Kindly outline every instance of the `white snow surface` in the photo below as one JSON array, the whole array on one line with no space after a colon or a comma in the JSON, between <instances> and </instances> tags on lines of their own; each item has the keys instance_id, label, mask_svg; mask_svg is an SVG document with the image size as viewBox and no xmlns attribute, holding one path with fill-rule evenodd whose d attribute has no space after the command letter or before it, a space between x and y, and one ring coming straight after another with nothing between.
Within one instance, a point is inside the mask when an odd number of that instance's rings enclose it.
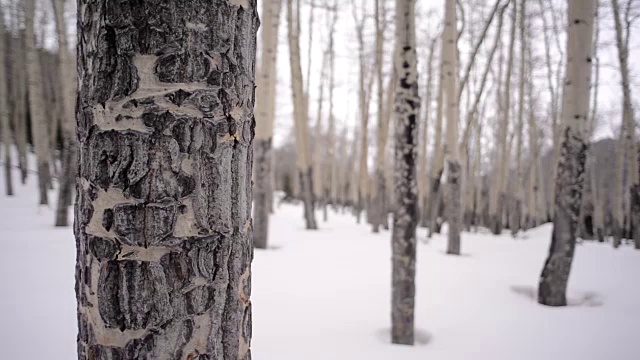
<instances>
[{"instance_id":1,"label":"white snow surface","mask_svg":"<svg viewBox=\"0 0 640 360\"><path fill-rule=\"evenodd\" d=\"M373 234L368 226L356 224L352 215L330 213L326 223L318 212L320 231L305 231L300 206L281 205L271 218L269 251L256 250L252 271L253 332L252 355L255 360L398 359L483 359L500 360L525 359L640 360L640 342L638 336L640 325L640 252L626 246L615 251L610 245L587 242L578 245L569 285L569 295L572 306L557 308L541 306L534 301L537 280L549 245L551 226L547 224L515 239L506 234L497 237L484 233L462 233L463 256L445 255L446 235L437 235L427 243L425 228L418 231L416 294L416 346L391 345L389 341L391 249L389 231ZM53 228L53 207L38 207L35 175L31 174L27 186L16 185L17 197L4 197L4 178L0 183L0 359L37 359L68 360L76 358L76 302L74 290L75 246L72 228ZM56 194L51 191L51 200L55 204ZM14 171L14 182L18 184L18 174Z\"/></svg>"}]
</instances>

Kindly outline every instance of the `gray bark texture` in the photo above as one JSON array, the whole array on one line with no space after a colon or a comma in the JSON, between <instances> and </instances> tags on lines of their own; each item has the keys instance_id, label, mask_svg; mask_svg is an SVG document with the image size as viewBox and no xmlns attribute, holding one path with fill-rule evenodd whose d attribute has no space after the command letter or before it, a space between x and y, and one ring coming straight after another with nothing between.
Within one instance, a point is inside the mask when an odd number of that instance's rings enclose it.
<instances>
[{"instance_id":1,"label":"gray bark texture","mask_svg":"<svg viewBox=\"0 0 640 360\"><path fill-rule=\"evenodd\" d=\"M418 123L420 100L418 93L416 44L415 39L415 0L396 0L396 43L397 49L395 65L398 78L395 107L395 169L394 173L395 207L392 235L392 325L391 338L393 343L413 345L414 341L415 270L416 250L416 230L418 218L418 202L416 169L417 165Z\"/></svg>"},{"instance_id":2,"label":"gray bark texture","mask_svg":"<svg viewBox=\"0 0 640 360\"><path fill-rule=\"evenodd\" d=\"M12 121L16 146L18 154L18 164L21 174L21 183L25 185L28 174L27 167L27 128L26 121L27 91L26 83L24 33L20 33L17 37L12 37L12 64L11 71L13 80L12 85L12 98L13 102L12 111Z\"/></svg>"},{"instance_id":3,"label":"gray bark texture","mask_svg":"<svg viewBox=\"0 0 640 360\"><path fill-rule=\"evenodd\" d=\"M564 91L563 108L563 122L560 153L556 176L555 209L554 223L550 248L539 282L538 300L540 304L552 306L563 306L567 304L566 291L574 253L585 177L585 163L588 146L587 126L589 118L592 42L593 23L595 11L595 0L574 0L569 2L568 11L568 25L566 79Z\"/></svg>"},{"instance_id":4,"label":"gray bark texture","mask_svg":"<svg viewBox=\"0 0 640 360\"><path fill-rule=\"evenodd\" d=\"M78 358L96 360L119 359L251 359L251 262L252 258L251 185L256 32L259 24L255 0L137 1L80 0L78 4L78 59L79 91L76 110L79 159L74 229L77 243L76 288L78 307Z\"/></svg>"}]
</instances>

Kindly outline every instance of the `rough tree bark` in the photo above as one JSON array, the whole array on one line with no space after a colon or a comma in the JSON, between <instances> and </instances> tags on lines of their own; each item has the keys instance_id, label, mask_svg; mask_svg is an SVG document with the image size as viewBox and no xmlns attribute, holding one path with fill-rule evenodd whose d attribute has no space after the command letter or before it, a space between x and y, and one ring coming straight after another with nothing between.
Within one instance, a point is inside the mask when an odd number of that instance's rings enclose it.
<instances>
[{"instance_id":1,"label":"rough tree bark","mask_svg":"<svg viewBox=\"0 0 640 360\"><path fill-rule=\"evenodd\" d=\"M48 196L47 192L50 181L50 146L45 117L44 96L42 85L41 67L37 49L35 44L34 21L35 5L33 0L25 0L25 42L26 54L27 80L30 118L37 163L39 191L39 203L42 205L48 205Z\"/></svg>"},{"instance_id":2,"label":"rough tree bark","mask_svg":"<svg viewBox=\"0 0 640 360\"><path fill-rule=\"evenodd\" d=\"M254 147L254 169L255 179L253 211L254 227L253 241L256 248L266 249L268 244L270 202L272 202L272 192L273 164L272 145L275 111L275 98L277 78L277 68L276 64L277 56L279 19L282 5L282 0L262 2L262 42L259 75L256 79L257 92L255 114L257 120Z\"/></svg>"},{"instance_id":3,"label":"rough tree bark","mask_svg":"<svg viewBox=\"0 0 640 360\"><path fill-rule=\"evenodd\" d=\"M461 170L458 145L459 108L458 103L458 52L456 44L457 35L456 6L456 0L445 0L445 7L444 27L442 39L444 83L445 87L443 105L446 105L447 133L445 151L447 182L448 189L445 193L447 216L447 221L449 226L448 235L447 254L460 255L460 234L462 223L461 184Z\"/></svg>"},{"instance_id":4,"label":"rough tree bark","mask_svg":"<svg viewBox=\"0 0 640 360\"><path fill-rule=\"evenodd\" d=\"M415 0L396 0L396 53L395 70L398 74L399 81L396 96L395 167L394 179L396 200L392 236L392 326L391 337L393 343L413 345L414 339L415 268L416 252L417 202L417 181L416 177L418 118L420 102L418 94L415 22Z\"/></svg>"},{"instance_id":5,"label":"rough tree bark","mask_svg":"<svg viewBox=\"0 0 640 360\"><path fill-rule=\"evenodd\" d=\"M2 138L4 157L5 187L6 195L11 196L13 195L11 152L11 131L9 122L8 91L5 67L6 52L5 51L5 39L4 14L0 5L0 131L2 134Z\"/></svg>"},{"instance_id":6,"label":"rough tree bark","mask_svg":"<svg viewBox=\"0 0 640 360\"><path fill-rule=\"evenodd\" d=\"M55 17L56 31L58 42L58 48L59 98L59 105L61 108L62 122L61 126L63 135L62 164L62 170L59 183L58 201L57 205L55 223L56 226L68 226L68 208L71 204L72 200L72 190L75 183L75 177L77 157L77 145L76 143L74 115L75 109L75 87L76 73L71 55L68 48L67 37L67 29L64 14L64 0L52 0L53 9Z\"/></svg>"},{"instance_id":7,"label":"rough tree bark","mask_svg":"<svg viewBox=\"0 0 640 360\"><path fill-rule=\"evenodd\" d=\"M555 215L550 250L540 278L538 296L538 302L543 305L556 306L563 306L567 305L566 290L575 248L577 230L585 173L584 173L586 153L589 145L587 135L589 117L591 68L592 64L592 41L595 0L569 0L568 5L568 21L566 80L563 94L563 130L556 182Z\"/></svg>"},{"instance_id":8,"label":"rough tree bark","mask_svg":"<svg viewBox=\"0 0 640 360\"><path fill-rule=\"evenodd\" d=\"M294 19L293 0L287 0L287 10L288 32L291 77L292 95L292 99L294 107L294 118L296 137L298 178L299 178L300 192L304 206L304 215L307 229L317 229L317 225L315 215L315 200L313 194L313 178L308 137L309 137L308 110L303 84L300 56L300 44L299 40L300 32L300 20L296 15Z\"/></svg>"},{"instance_id":9,"label":"rough tree bark","mask_svg":"<svg viewBox=\"0 0 640 360\"><path fill-rule=\"evenodd\" d=\"M76 287L78 306L78 359L250 359L251 321L251 262L252 258L251 187L256 30L259 24L255 0L169 1L110 2L106 0L80 1L78 8L78 58L79 90L77 112L77 132L80 150L75 219L77 252Z\"/></svg>"}]
</instances>

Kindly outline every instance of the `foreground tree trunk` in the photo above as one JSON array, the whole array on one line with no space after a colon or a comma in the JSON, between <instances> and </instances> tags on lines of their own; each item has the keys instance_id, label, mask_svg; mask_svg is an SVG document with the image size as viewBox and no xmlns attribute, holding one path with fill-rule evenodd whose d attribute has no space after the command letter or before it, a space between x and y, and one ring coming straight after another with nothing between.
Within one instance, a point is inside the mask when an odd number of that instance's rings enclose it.
<instances>
[{"instance_id":1,"label":"foreground tree trunk","mask_svg":"<svg viewBox=\"0 0 640 360\"><path fill-rule=\"evenodd\" d=\"M74 68L71 56L68 49L67 38L66 23L64 15L64 0L52 0L55 17L56 29L58 44L58 50L59 86L60 96L59 107L61 105L63 142L62 157L62 170L59 185L59 189L55 223L56 226L68 226L68 208L71 204L72 200L72 191L75 181L75 177L77 157L76 155L77 149L74 120L75 102L75 88L76 72Z\"/></svg>"},{"instance_id":2,"label":"foreground tree trunk","mask_svg":"<svg viewBox=\"0 0 640 360\"><path fill-rule=\"evenodd\" d=\"M296 136L297 158L297 165L300 189L300 193L304 204L304 215L307 229L317 229L317 225L315 217L315 201L313 191L313 178L309 145L308 107L307 107L303 84L300 56L300 44L299 40L300 32L300 19L294 15L293 0L287 0L287 12L288 32L291 78L292 94L292 98L294 109L294 119Z\"/></svg>"},{"instance_id":3,"label":"foreground tree trunk","mask_svg":"<svg viewBox=\"0 0 640 360\"><path fill-rule=\"evenodd\" d=\"M42 205L48 205L48 196L47 192L50 181L50 168L49 164L50 154L50 149L47 126L45 119L44 96L42 85L42 79L40 62L35 43L34 24L34 19L35 7L34 0L25 0L25 33L27 77L29 108L34 147L36 155L39 187L39 203Z\"/></svg>"},{"instance_id":4,"label":"foreground tree trunk","mask_svg":"<svg viewBox=\"0 0 640 360\"><path fill-rule=\"evenodd\" d=\"M5 60L6 56L5 47L5 39L4 16L1 6L0 9L0 131L2 134L2 142L4 148L0 150L4 152L5 187L6 195L11 196L13 195L13 189L11 164L11 141L9 121L9 110L7 98L8 92L6 74Z\"/></svg>"},{"instance_id":5,"label":"foreground tree trunk","mask_svg":"<svg viewBox=\"0 0 640 360\"><path fill-rule=\"evenodd\" d=\"M555 214L550 250L540 278L538 296L538 302L543 305L566 306L566 290L573 258L585 175L585 161L588 145L587 133L589 117L593 21L595 10L595 0L570 0L568 6L568 23L566 79L563 98L563 129L556 181Z\"/></svg>"},{"instance_id":6,"label":"foreground tree trunk","mask_svg":"<svg viewBox=\"0 0 640 360\"><path fill-rule=\"evenodd\" d=\"M77 118L80 153L75 220L77 252L76 287L78 306L78 359L250 359L251 321L251 262L252 258L251 187L255 51L258 22L255 0L242 1L220 0L213 6L198 1L118 2L82 0L78 7L78 56L79 88Z\"/></svg>"},{"instance_id":7,"label":"foreground tree trunk","mask_svg":"<svg viewBox=\"0 0 640 360\"><path fill-rule=\"evenodd\" d=\"M279 23L282 0L267 2L262 2L262 50L260 71L256 81L258 94L256 100L256 130L254 148L254 167L255 181L253 210L254 220L254 229L253 240L255 248L266 249L268 244L270 202L272 202L272 189L273 167L272 144L275 110L275 97L277 78L277 66L276 68Z\"/></svg>"},{"instance_id":8,"label":"foreground tree trunk","mask_svg":"<svg viewBox=\"0 0 640 360\"><path fill-rule=\"evenodd\" d=\"M415 0L396 0L396 45L397 49L395 65L399 80L396 96L395 169L394 179L396 200L392 236L392 325L391 338L393 343L413 345L414 339L415 268L416 252L417 204L417 181L416 176L417 154L417 124L420 101L418 94L415 22Z\"/></svg>"}]
</instances>

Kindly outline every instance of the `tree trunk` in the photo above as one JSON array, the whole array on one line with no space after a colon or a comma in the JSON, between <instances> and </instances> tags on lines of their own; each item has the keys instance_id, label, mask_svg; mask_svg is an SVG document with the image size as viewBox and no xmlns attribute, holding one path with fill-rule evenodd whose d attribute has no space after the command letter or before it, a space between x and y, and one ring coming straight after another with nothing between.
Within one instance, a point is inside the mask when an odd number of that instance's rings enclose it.
<instances>
[{"instance_id":1,"label":"tree trunk","mask_svg":"<svg viewBox=\"0 0 640 360\"><path fill-rule=\"evenodd\" d=\"M11 147L11 131L9 121L8 93L5 62L6 57L5 44L6 35L4 25L4 16L2 8L0 6L0 131L2 134L2 139L4 156L5 186L6 195L11 196L14 194L12 178Z\"/></svg>"},{"instance_id":2,"label":"tree trunk","mask_svg":"<svg viewBox=\"0 0 640 360\"><path fill-rule=\"evenodd\" d=\"M440 60L439 65L438 92L436 99L436 119L434 133L435 138L434 145L434 152L429 181L430 192L428 196L428 201L427 212L430 219L428 236L431 237L434 232L439 234L440 230L440 226L438 222L441 193L441 178L444 168L444 148L442 144L442 131L443 109L444 82L443 55L443 50L445 45L441 42Z\"/></svg>"},{"instance_id":3,"label":"tree trunk","mask_svg":"<svg viewBox=\"0 0 640 360\"><path fill-rule=\"evenodd\" d=\"M64 0L52 0L55 18L58 47L59 91L62 120L63 145L62 154L62 170L59 183L59 193L56 213L55 226L68 226L68 208L71 204L72 200L72 189L75 182L75 174L77 159L76 154L77 150L75 132L75 86L76 72L68 49L67 40L66 23L64 15Z\"/></svg>"},{"instance_id":4,"label":"tree trunk","mask_svg":"<svg viewBox=\"0 0 640 360\"><path fill-rule=\"evenodd\" d=\"M37 163L39 190L39 203L42 205L48 205L48 196L47 192L50 181L50 147L47 129L47 125L45 121L44 94L42 86L42 80L40 63L37 49L35 45L34 22L34 15L35 11L34 0L25 0L25 33L26 55L27 76L29 107L30 118Z\"/></svg>"},{"instance_id":5,"label":"tree trunk","mask_svg":"<svg viewBox=\"0 0 640 360\"><path fill-rule=\"evenodd\" d=\"M328 201L336 209L338 185L338 165L335 153L336 149L335 119L334 114L334 101L335 79L335 28L337 21L338 13L337 4L337 0L334 0L332 4L332 14L329 33L329 43L328 47L329 59L329 110L328 141L327 151L328 159L328 168L329 173L327 177L328 180L325 184L325 201Z\"/></svg>"},{"instance_id":6,"label":"tree trunk","mask_svg":"<svg viewBox=\"0 0 640 360\"><path fill-rule=\"evenodd\" d=\"M526 49L525 23L526 13L526 0L520 0L520 14L519 18L520 38L520 65L519 69L520 73L519 79L518 120L516 130L516 178L513 184L512 195L513 197L512 206L510 210L510 227L513 238L515 237L520 229L522 221L522 211L523 207L522 200L522 196L524 180L524 176L522 160L524 121L524 113L525 109L524 104L525 93ZM515 6L519 5L516 2Z\"/></svg>"},{"instance_id":7,"label":"tree trunk","mask_svg":"<svg viewBox=\"0 0 640 360\"><path fill-rule=\"evenodd\" d=\"M587 131L589 118L590 90L593 22L595 9L595 0L569 1L568 8L567 64L563 103L563 131L556 183L555 214L550 250L542 272L539 284L538 299L539 304L554 306L563 306L567 305L566 290L575 248L577 227L585 175L584 171L586 154L588 147Z\"/></svg>"},{"instance_id":8,"label":"tree trunk","mask_svg":"<svg viewBox=\"0 0 640 360\"><path fill-rule=\"evenodd\" d=\"M629 74L628 56L629 30L626 28L626 36L623 32L622 23L620 16L620 10L618 0L612 0L612 6L616 28L616 41L622 81L623 105L623 123L626 124L625 129L625 136L627 164L627 174L628 178L627 185L630 195L629 199L631 211L630 216L631 229L633 234L636 249L640 249L640 179L638 171L638 152L637 141L635 131L635 122Z\"/></svg>"},{"instance_id":9,"label":"tree trunk","mask_svg":"<svg viewBox=\"0 0 640 360\"><path fill-rule=\"evenodd\" d=\"M12 118L16 147L18 155L18 165L20 169L21 177L21 183L25 184L28 176L27 157L27 127L26 122L27 90L26 83L24 33L19 31L17 36L12 39L12 65L11 70L13 79L12 86L13 109ZM18 18L17 10L14 17Z\"/></svg>"},{"instance_id":10,"label":"tree trunk","mask_svg":"<svg viewBox=\"0 0 640 360\"><path fill-rule=\"evenodd\" d=\"M252 258L251 185L256 31L259 24L255 1L220 0L212 7L200 2L165 1L153 4L142 2L110 2L100 0L78 6L78 57L79 87L77 119L80 154L75 219L77 252L76 287L78 306L78 359L250 359L251 321L251 262Z\"/></svg>"},{"instance_id":11,"label":"tree trunk","mask_svg":"<svg viewBox=\"0 0 640 360\"><path fill-rule=\"evenodd\" d=\"M276 64L277 56L279 22L282 0L263 2L262 7L262 50L260 70L256 82L258 94L256 98L256 126L254 151L255 155L254 160L255 187L254 192L254 229L253 240L255 248L266 249L268 244L270 206L273 201L272 196L273 162L272 145L275 111L275 98L277 78L277 68Z\"/></svg>"},{"instance_id":12,"label":"tree trunk","mask_svg":"<svg viewBox=\"0 0 640 360\"><path fill-rule=\"evenodd\" d=\"M296 17L294 21L293 7L292 0L287 0L288 37L289 45L292 93L292 97L294 108L297 154L297 167L300 189L300 193L303 200L304 208L304 215L307 229L317 229L317 225L315 217L315 201L313 191L313 178L309 145L308 107L306 105L306 98L304 94L302 74L300 59L300 47L299 43L300 29L300 19Z\"/></svg>"},{"instance_id":13,"label":"tree trunk","mask_svg":"<svg viewBox=\"0 0 640 360\"><path fill-rule=\"evenodd\" d=\"M396 0L396 59L394 63L399 80L396 96L395 167L394 179L396 204L392 234L392 326L391 337L394 344L414 345L414 338L415 268L416 252L417 202L417 181L416 176L418 119L420 100L418 95L415 20L415 0Z\"/></svg>"},{"instance_id":14,"label":"tree trunk","mask_svg":"<svg viewBox=\"0 0 640 360\"><path fill-rule=\"evenodd\" d=\"M491 197L489 214L491 219L492 232L497 235L501 233L503 225L502 218L502 211L504 208L504 204L506 197L505 189L506 185L506 178L509 172L509 167L510 153L507 149L507 139L510 116L511 84L511 79L514 56L517 10L517 4L514 4L511 16L511 24L508 57L506 67L505 90L503 94L504 98L504 102L501 106L501 119L498 132L499 160L496 176L496 186L493 190Z\"/></svg>"},{"instance_id":15,"label":"tree trunk","mask_svg":"<svg viewBox=\"0 0 640 360\"><path fill-rule=\"evenodd\" d=\"M428 128L431 112L431 103L433 64L433 60L438 36L434 36L430 41L429 52L427 63L427 71L426 92L424 100L423 119L421 130L421 140L419 156L420 154L419 181L419 204L421 209L420 214L420 222L421 226L428 226L429 222L428 206L429 190L428 161Z\"/></svg>"},{"instance_id":16,"label":"tree trunk","mask_svg":"<svg viewBox=\"0 0 640 360\"><path fill-rule=\"evenodd\" d=\"M458 95L458 53L456 43L457 36L456 5L456 0L445 0L445 24L442 41L443 47L443 66L445 91L443 104L446 105L447 131L445 153L448 189L445 193L445 197L447 216L447 221L449 225L447 254L460 255L460 236L462 217L461 190L461 167L459 158L458 129L459 118Z\"/></svg>"}]
</instances>

